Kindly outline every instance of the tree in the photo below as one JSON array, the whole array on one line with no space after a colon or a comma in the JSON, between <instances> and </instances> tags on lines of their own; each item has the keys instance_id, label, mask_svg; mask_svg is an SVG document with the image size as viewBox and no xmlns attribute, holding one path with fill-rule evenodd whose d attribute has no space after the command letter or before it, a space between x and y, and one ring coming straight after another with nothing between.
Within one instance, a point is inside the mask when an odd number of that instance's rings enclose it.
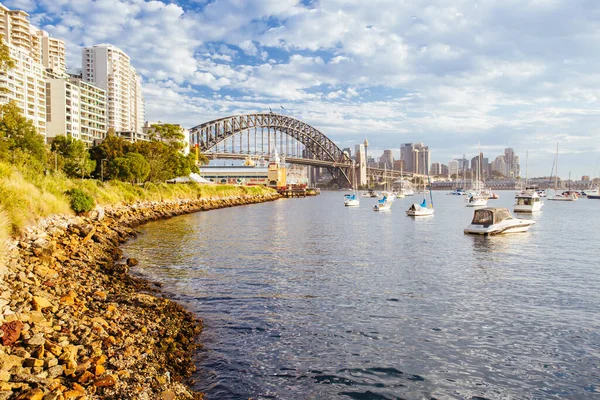
<instances>
[{"instance_id":1,"label":"tree","mask_svg":"<svg viewBox=\"0 0 600 400\"><path fill-rule=\"evenodd\" d=\"M135 182L140 183L146 180L150 172L150 165L146 159L142 155L138 153L128 153L125 158L129 160L129 167L132 177L132 183Z\"/></svg>"},{"instance_id":2,"label":"tree","mask_svg":"<svg viewBox=\"0 0 600 400\"><path fill-rule=\"evenodd\" d=\"M103 179L110 176L116 176L111 169L112 167L112 161L117 158L123 157L128 153L133 150L133 144L122 138L114 134L114 130L110 128L105 139L98 145L92 147L90 151L92 159L96 162L94 174L97 177ZM105 165L104 176L102 176L102 160L106 160Z\"/></svg>"},{"instance_id":3,"label":"tree","mask_svg":"<svg viewBox=\"0 0 600 400\"><path fill-rule=\"evenodd\" d=\"M83 142L74 138L61 135L54 138L50 149L64 159L62 169L68 177L80 177L89 176L96 166L96 162L90 159L90 156Z\"/></svg>"},{"instance_id":4,"label":"tree","mask_svg":"<svg viewBox=\"0 0 600 400\"><path fill-rule=\"evenodd\" d=\"M111 176L120 180L135 183L143 182L147 178L150 171L150 166L148 162L141 154L132 152L123 157L118 157L111 161Z\"/></svg>"},{"instance_id":5,"label":"tree","mask_svg":"<svg viewBox=\"0 0 600 400\"><path fill-rule=\"evenodd\" d=\"M152 128L150 135L151 140L161 141L172 147L176 148L177 150L181 150L188 145L185 141L185 137L183 128L179 125L171 124L164 124L160 123L158 124L154 124L150 127Z\"/></svg>"},{"instance_id":6,"label":"tree","mask_svg":"<svg viewBox=\"0 0 600 400\"><path fill-rule=\"evenodd\" d=\"M2 35L0 35L0 71L5 72L11 69L15 66L14 60L10 56L10 49L6 44Z\"/></svg>"},{"instance_id":7,"label":"tree","mask_svg":"<svg viewBox=\"0 0 600 400\"><path fill-rule=\"evenodd\" d=\"M0 106L0 158L8 160L10 158L13 163L20 161L17 157L23 156L25 163L40 164L45 166L46 158L46 149L43 136L38 134L33 122L25 117L17 105L12 101L8 103Z\"/></svg>"}]
</instances>

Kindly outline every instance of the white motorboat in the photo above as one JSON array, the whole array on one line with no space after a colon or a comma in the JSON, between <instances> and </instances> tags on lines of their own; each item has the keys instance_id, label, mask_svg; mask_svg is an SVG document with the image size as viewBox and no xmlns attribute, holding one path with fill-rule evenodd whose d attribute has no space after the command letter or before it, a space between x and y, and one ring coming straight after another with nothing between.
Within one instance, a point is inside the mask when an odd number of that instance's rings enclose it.
<instances>
[{"instance_id":1,"label":"white motorboat","mask_svg":"<svg viewBox=\"0 0 600 400\"><path fill-rule=\"evenodd\" d=\"M379 197L377 193L372 189L368 189L368 191L362 193L362 197L376 198Z\"/></svg>"},{"instance_id":2,"label":"white motorboat","mask_svg":"<svg viewBox=\"0 0 600 400\"><path fill-rule=\"evenodd\" d=\"M488 201L488 196L483 194L470 194L465 198L466 206L469 207L479 207L486 206Z\"/></svg>"},{"instance_id":3,"label":"white motorboat","mask_svg":"<svg viewBox=\"0 0 600 400\"><path fill-rule=\"evenodd\" d=\"M464 229L464 233L471 234L491 235L513 233L525 232L536 222L532 220L520 219L513 217L509 210L505 208L495 208L488 207L475 210L472 222L468 227Z\"/></svg>"},{"instance_id":4,"label":"white motorboat","mask_svg":"<svg viewBox=\"0 0 600 400\"><path fill-rule=\"evenodd\" d=\"M391 208L392 202L390 201L388 201L387 197L384 196L383 198L378 200L376 205L373 208L374 211L381 211L388 210Z\"/></svg>"},{"instance_id":5,"label":"white motorboat","mask_svg":"<svg viewBox=\"0 0 600 400\"><path fill-rule=\"evenodd\" d=\"M551 197L548 197L547 200L554 201L577 201L578 199L578 195L574 192L564 192L560 194L555 194Z\"/></svg>"},{"instance_id":6,"label":"white motorboat","mask_svg":"<svg viewBox=\"0 0 600 400\"><path fill-rule=\"evenodd\" d=\"M541 210L544 205L538 193L534 190L526 190L518 194L515 198L515 203L513 207L513 212L527 213L531 213L536 212Z\"/></svg>"}]
</instances>

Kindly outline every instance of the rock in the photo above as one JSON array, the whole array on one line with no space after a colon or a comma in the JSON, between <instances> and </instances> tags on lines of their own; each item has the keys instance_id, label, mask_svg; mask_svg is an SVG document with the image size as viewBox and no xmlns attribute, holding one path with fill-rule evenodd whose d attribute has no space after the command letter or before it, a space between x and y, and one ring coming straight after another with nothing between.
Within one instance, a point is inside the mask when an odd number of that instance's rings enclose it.
<instances>
[{"instance_id":1,"label":"rock","mask_svg":"<svg viewBox=\"0 0 600 400\"><path fill-rule=\"evenodd\" d=\"M93 382L93 385L97 387L111 387L115 385L116 383L116 379L113 375L108 375L106 376L98 379Z\"/></svg>"},{"instance_id":2,"label":"rock","mask_svg":"<svg viewBox=\"0 0 600 400\"><path fill-rule=\"evenodd\" d=\"M161 395L160 399L163 400L172 400L176 399L176 395L175 395L174 391L169 389L162 392Z\"/></svg>"},{"instance_id":3,"label":"rock","mask_svg":"<svg viewBox=\"0 0 600 400\"><path fill-rule=\"evenodd\" d=\"M64 366L60 365L55 365L47 369L48 374L48 378L53 379L58 377L62 375L64 371Z\"/></svg>"},{"instance_id":4,"label":"rock","mask_svg":"<svg viewBox=\"0 0 600 400\"><path fill-rule=\"evenodd\" d=\"M26 343L30 346L40 346L44 345L46 341L43 333L37 333L27 340Z\"/></svg>"},{"instance_id":5,"label":"rock","mask_svg":"<svg viewBox=\"0 0 600 400\"><path fill-rule=\"evenodd\" d=\"M29 391L20 395L17 399L22 400L20 399L27 400L42 400L44 396L44 392L41 389L37 388Z\"/></svg>"},{"instance_id":6,"label":"rock","mask_svg":"<svg viewBox=\"0 0 600 400\"><path fill-rule=\"evenodd\" d=\"M33 296L33 306L36 311L40 311L47 308L52 308L54 307L50 301L44 297L40 296Z\"/></svg>"},{"instance_id":7,"label":"rock","mask_svg":"<svg viewBox=\"0 0 600 400\"><path fill-rule=\"evenodd\" d=\"M70 305L74 305L76 296L76 293L72 291L69 291L67 295L61 297L59 301L60 301L61 304Z\"/></svg>"},{"instance_id":8,"label":"rock","mask_svg":"<svg viewBox=\"0 0 600 400\"><path fill-rule=\"evenodd\" d=\"M28 358L24 360L23 365L26 367L40 367L44 365L44 361L39 359L32 358Z\"/></svg>"},{"instance_id":9,"label":"rock","mask_svg":"<svg viewBox=\"0 0 600 400\"><path fill-rule=\"evenodd\" d=\"M0 339L4 346L10 346L16 342L20 338L21 331L24 325L21 321L16 320L14 321L5 323L0 326L0 331L2 331L2 336Z\"/></svg>"},{"instance_id":10,"label":"rock","mask_svg":"<svg viewBox=\"0 0 600 400\"><path fill-rule=\"evenodd\" d=\"M126 262L129 267L135 266L139 264L139 261L135 258L128 258Z\"/></svg>"}]
</instances>

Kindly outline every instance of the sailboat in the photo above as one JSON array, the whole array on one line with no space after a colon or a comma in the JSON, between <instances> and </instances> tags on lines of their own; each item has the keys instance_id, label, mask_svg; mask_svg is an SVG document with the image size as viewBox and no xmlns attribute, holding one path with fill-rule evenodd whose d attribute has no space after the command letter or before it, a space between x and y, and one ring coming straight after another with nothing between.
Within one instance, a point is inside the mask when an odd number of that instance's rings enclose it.
<instances>
[{"instance_id":1,"label":"sailboat","mask_svg":"<svg viewBox=\"0 0 600 400\"><path fill-rule=\"evenodd\" d=\"M546 198L551 201L576 201L578 198L576 194L572 192L566 193L558 194L558 143L557 141L556 152L556 158L555 160L556 170L555 178L554 195L551 197Z\"/></svg>"},{"instance_id":2,"label":"sailboat","mask_svg":"<svg viewBox=\"0 0 600 400\"><path fill-rule=\"evenodd\" d=\"M419 204L413 203L406 212L406 216L415 216L413 217L422 216L428 216L433 215L434 211L432 196L432 191L430 178L428 173L428 179L430 203L428 206L425 195L426 193L425 184L423 190L423 201Z\"/></svg>"},{"instance_id":3,"label":"sailboat","mask_svg":"<svg viewBox=\"0 0 600 400\"><path fill-rule=\"evenodd\" d=\"M468 194L465 200L467 207L471 207L486 206L489 198L488 194L484 193L484 189L482 186L481 178L480 177L481 173L480 169L481 161L481 152L479 149L478 154L478 159L476 173L474 189L472 193Z\"/></svg>"},{"instance_id":4,"label":"sailboat","mask_svg":"<svg viewBox=\"0 0 600 400\"><path fill-rule=\"evenodd\" d=\"M384 176L383 174L384 182L384 189L383 187L382 195L387 198L388 201L392 202L396 199L396 195L392 190L390 187L389 180L387 176L387 164L385 164L384 167Z\"/></svg>"},{"instance_id":5,"label":"sailboat","mask_svg":"<svg viewBox=\"0 0 600 400\"><path fill-rule=\"evenodd\" d=\"M377 201L376 205L373 208L374 211L381 211L388 210L390 209L393 202L393 198L390 198L391 194L387 191L382 191L383 197ZM387 189L387 170L384 166L384 189Z\"/></svg>"},{"instance_id":6,"label":"sailboat","mask_svg":"<svg viewBox=\"0 0 600 400\"><path fill-rule=\"evenodd\" d=\"M360 201L358 195L357 197L356 188L356 172L354 166L354 162L352 165L353 184L353 192L354 193L345 195L344 204L347 207L356 207L360 205Z\"/></svg>"}]
</instances>

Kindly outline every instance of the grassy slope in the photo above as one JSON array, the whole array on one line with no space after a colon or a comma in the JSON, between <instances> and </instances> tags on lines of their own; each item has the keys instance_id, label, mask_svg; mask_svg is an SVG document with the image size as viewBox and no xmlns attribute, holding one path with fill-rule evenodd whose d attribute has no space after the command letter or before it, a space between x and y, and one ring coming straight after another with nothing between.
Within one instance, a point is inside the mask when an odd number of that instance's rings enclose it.
<instances>
[{"instance_id":1,"label":"grassy slope","mask_svg":"<svg viewBox=\"0 0 600 400\"><path fill-rule=\"evenodd\" d=\"M107 205L114 204L128 204L138 201L156 201L176 199L203 198L213 198L249 194L269 193L271 189L260 187L249 187L222 185L168 184L156 184L148 183L143 186L137 186L117 181L104 183L96 180L89 180L69 179L60 174L46 176L18 170L9 164L0 162L0 249L4 248L4 242L17 233L24 227L41 218L56 214L72 214L69 204L69 199L63 192L73 188L79 188L94 198L97 204ZM0 251L0 265L2 265L2 258L4 251Z\"/></svg>"}]
</instances>

